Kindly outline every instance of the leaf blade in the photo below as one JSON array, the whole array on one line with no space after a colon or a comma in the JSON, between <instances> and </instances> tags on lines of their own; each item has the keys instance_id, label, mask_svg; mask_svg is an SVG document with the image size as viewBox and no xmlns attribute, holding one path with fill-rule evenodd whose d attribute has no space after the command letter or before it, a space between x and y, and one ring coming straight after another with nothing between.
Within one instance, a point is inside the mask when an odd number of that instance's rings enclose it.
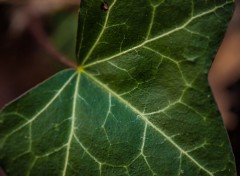
<instances>
[{"instance_id":1,"label":"leaf blade","mask_svg":"<svg viewBox=\"0 0 240 176\"><path fill-rule=\"evenodd\" d=\"M92 0L83 2L81 10L77 44L78 63L82 63L77 72L71 71L61 72L20 99L4 109L0 114L1 133L0 138L1 162L9 175L17 175L21 166L23 175L158 175L235 175L235 166L228 139L221 120L213 101L209 94L209 89L207 85L206 72L209 63L208 59L214 51L209 46L224 29L214 30L219 24L223 27L229 13L232 1L207 1L201 4L196 1L187 2L183 1L176 2L168 1L152 0L147 3L143 0L137 1L133 0L126 2L114 0L109 1L110 9L106 12L101 11L99 4ZM5 142L6 133L12 130L14 136ZM228 9L226 16L218 17L216 14L225 12L224 8ZM211 30L204 29L204 25L211 25ZM21 128L11 124L19 123ZM13 161L20 161L18 166ZM110 51L109 44L112 46Z\"/></svg>"}]
</instances>

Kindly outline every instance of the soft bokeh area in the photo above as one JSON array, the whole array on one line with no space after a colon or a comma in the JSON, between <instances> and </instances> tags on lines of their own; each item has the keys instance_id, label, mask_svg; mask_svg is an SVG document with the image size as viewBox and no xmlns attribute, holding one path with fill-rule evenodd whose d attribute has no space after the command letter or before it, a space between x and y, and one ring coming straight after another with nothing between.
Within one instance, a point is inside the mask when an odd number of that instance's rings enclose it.
<instances>
[{"instance_id":1,"label":"soft bokeh area","mask_svg":"<svg viewBox=\"0 0 240 176\"><path fill-rule=\"evenodd\" d=\"M0 108L37 84L62 69L68 67L58 62L57 58L64 57L75 63L75 42L77 27L78 10L79 6L79 0L44 0L40 1L36 0L26 1L21 1L13 0L11 1L0 1L0 84Z\"/></svg>"}]
</instances>

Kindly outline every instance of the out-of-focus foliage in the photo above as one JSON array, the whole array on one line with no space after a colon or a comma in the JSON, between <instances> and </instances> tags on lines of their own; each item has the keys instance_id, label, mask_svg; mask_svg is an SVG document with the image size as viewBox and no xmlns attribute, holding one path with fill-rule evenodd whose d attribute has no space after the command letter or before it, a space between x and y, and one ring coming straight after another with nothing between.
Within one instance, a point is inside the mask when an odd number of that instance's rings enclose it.
<instances>
[{"instance_id":1,"label":"out-of-focus foliage","mask_svg":"<svg viewBox=\"0 0 240 176\"><path fill-rule=\"evenodd\" d=\"M52 20L50 21L54 24L50 25L53 27L53 31L51 34L51 40L55 47L69 59L76 59L75 52L76 37L77 29L77 24L78 14L76 10L73 11L69 13L69 11L62 12L54 15Z\"/></svg>"}]
</instances>

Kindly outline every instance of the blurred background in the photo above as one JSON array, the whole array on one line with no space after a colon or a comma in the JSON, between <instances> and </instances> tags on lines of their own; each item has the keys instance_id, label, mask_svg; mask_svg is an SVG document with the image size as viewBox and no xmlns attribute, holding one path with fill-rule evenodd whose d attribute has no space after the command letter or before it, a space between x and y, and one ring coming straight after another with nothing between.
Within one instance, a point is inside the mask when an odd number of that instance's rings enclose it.
<instances>
[{"instance_id":1,"label":"blurred background","mask_svg":"<svg viewBox=\"0 0 240 176\"><path fill-rule=\"evenodd\" d=\"M5 105L36 85L62 69L75 66L75 46L77 29L78 15L80 0L20 0L0 0L0 110ZM229 135L236 160L238 172L240 173L240 130L239 126L236 130L229 132ZM228 89L231 91L240 93L240 82ZM3 175L0 168L0 176L4 176ZM239 100L240 96L236 99Z\"/></svg>"},{"instance_id":2,"label":"blurred background","mask_svg":"<svg viewBox=\"0 0 240 176\"><path fill-rule=\"evenodd\" d=\"M75 48L77 25L79 4L80 0L20 0L12 0L2 1L0 0L0 108L37 84L67 66L59 62L59 59L64 58L73 62L75 62Z\"/></svg>"}]
</instances>

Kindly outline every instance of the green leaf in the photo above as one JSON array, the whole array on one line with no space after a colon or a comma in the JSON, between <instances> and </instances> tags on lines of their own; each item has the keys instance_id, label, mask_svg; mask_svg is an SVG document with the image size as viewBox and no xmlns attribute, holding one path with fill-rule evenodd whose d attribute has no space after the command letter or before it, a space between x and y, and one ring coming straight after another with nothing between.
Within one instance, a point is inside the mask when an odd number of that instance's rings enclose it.
<instances>
[{"instance_id":1,"label":"green leaf","mask_svg":"<svg viewBox=\"0 0 240 176\"><path fill-rule=\"evenodd\" d=\"M67 70L61 72L46 81L3 109L0 115L0 163L8 175L36 175L81 175L85 176L96 175L125 175L196 176L236 176L234 161L227 135L207 84L207 72L218 42L221 38L232 11L232 1L220 0L216 1L154 0L108 0L109 10L105 11L101 9L101 1L91 0L82 0L77 42L77 57L80 65L77 71Z\"/></svg>"}]
</instances>

